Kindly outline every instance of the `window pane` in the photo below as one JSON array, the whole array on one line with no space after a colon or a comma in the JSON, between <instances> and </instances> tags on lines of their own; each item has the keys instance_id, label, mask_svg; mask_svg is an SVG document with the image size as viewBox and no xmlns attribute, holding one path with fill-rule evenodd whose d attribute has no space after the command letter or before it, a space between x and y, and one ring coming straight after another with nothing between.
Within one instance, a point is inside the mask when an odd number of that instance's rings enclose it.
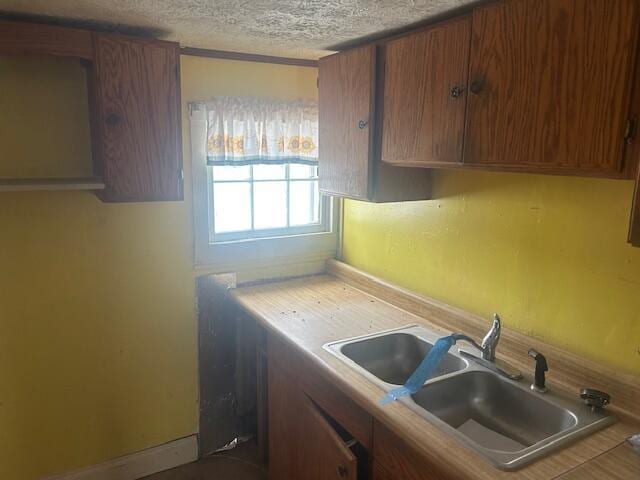
<instances>
[{"instance_id":1,"label":"window pane","mask_svg":"<svg viewBox=\"0 0 640 480\"><path fill-rule=\"evenodd\" d=\"M286 186L286 181L279 181L275 182L262 182L254 183L254 225L255 229L279 228L286 227L287 223Z\"/></svg>"},{"instance_id":2,"label":"window pane","mask_svg":"<svg viewBox=\"0 0 640 480\"><path fill-rule=\"evenodd\" d=\"M254 165L253 170L253 176L254 180L278 180L285 179L286 172L285 165Z\"/></svg>"},{"instance_id":3,"label":"window pane","mask_svg":"<svg viewBox=\"0 0 640 480\"><path fill-rule=\"evenodd\" d=\"M317 166L313 166L296 164L290 164L290 178L296 179L300 179L313 178L317 177Z\"/></svg>"},{"instance_id":4,"label":"window pane","mask_svg":"<svg viewBox=\"0 0 640 480\"><path fill-rule=\"evenodd\" d=\"M297 181L290 184L290 225L295 226L313 224L319 222L319 203L318 181Z\"/></svg>"},{"instance_id":5,"label":"window pane","mask_svg":"<svg viewBox=\"0 0 640 480\"><path fill-rule=\"evenodd\" d=\"M213 181L234 180L249 180L250 176L250 166L212 166L213 172Z\"/></svg>"},{"instance_id":6,"label":"window pane","mask_svg":"<svg viewBox=\"0 0 640 480\"><path fill-rule=\"evenodd\" d=\"M218 233L251 230L250 183L246 182L241 183L220 183L214 184L214 233Z\"/></svg>"}]
</instances>

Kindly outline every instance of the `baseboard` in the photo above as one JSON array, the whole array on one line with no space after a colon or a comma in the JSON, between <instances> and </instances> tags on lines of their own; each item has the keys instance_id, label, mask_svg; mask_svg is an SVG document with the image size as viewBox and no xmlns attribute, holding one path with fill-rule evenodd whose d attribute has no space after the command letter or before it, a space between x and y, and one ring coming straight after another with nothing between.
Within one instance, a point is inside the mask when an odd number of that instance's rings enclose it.
<instances>
[{"instance_id":1,"label":"baseboard","mask_svg":"<svg viewBox=\"0 0 640 480\"><path fill-rule=\"evenodd\" d=\"M58 475L47 477L42 480L136 480L149 475L195 461L198 455L197 436L193 435L165 444L89 467Z\"/></svg>"}]
</instances>

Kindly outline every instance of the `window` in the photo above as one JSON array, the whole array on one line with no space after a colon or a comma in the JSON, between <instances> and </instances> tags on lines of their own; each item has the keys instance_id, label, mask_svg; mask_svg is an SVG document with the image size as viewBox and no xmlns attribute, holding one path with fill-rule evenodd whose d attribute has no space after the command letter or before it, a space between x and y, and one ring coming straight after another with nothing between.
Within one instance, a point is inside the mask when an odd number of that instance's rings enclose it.
<instances>
[{"instance_id":1,"label":"window","mask_svg":"<svg viewBox=\"0 0 640 480\"><path fill-rule=\"evenodd\" d=\"M320 194L318 187L317 146L317 106L305 103L219 97L210 101L190 103L190 117L193 193L195 263L206 272L236 272L242 281L279 276L304 275L323 271L326 259L335 257L338 237L338 210L335 199Z\"/></svg>"},{"instance_id":2,"label":"window","mask_svg":"<svg viewBox=\"0 0 640 480\"><path fill-rule=\"evenodd\" d=\"M329 215L329 199L318 192L318 166L297 164L269 165L258 164L235 166L210 166L210 189L209 198L211 203L209 212L210 238L211 242L222 242L253 238L261 238L288 235L295 235L327 231Z\"/></svg>"}]
</instances>

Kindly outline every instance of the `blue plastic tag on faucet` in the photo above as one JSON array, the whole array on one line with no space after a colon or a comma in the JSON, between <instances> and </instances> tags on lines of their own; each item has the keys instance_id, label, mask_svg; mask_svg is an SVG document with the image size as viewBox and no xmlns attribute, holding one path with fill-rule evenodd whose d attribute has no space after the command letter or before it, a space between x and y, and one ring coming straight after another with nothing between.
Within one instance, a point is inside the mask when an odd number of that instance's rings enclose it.
<instances>
[{"instance_id":1,"label":"blue plastic tag on faucet","mask_svg":"<svg viewBox=\"0 0 640 480\"><path fill-rule=\"evenodd\" d=\"M450 335L437 340L426 356L405 383L401 386L393 389L386 394L380 401L380 405L385 405L401 397L413 394L419 391L427 380L432 377L442 360L449 350L456 342L456 335Z\"/></svg>"}]
</instances>

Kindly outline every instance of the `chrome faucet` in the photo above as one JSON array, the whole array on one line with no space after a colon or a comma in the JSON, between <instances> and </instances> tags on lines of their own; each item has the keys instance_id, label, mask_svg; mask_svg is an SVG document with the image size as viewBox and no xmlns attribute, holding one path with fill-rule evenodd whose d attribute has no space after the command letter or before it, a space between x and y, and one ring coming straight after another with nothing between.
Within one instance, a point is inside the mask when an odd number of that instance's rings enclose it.
<instances>
[{"instance_id":1,"label":"chrome faucet","mask_svg":"<svg viewBox=\"0 0 640 480\"><path fill-rule=\"evenodd\" d=\"M522 374L516 369L496 358L495 354L501 333L501 320L497 312L493 318L493 322L490 329L483 339L480 345L469 336L458 333L452 335L456 341L462 340L469 343L481 352L480 358L471 352L460 350L460 353L466 357L504 376L513 380L518 380L522 378Z\"/></svg>"},{"instance_id":2,"label":"chrome faucet","mask_svg":"<svg viewBox=\"0 0 640 480\"><path fill-rule=\"evenodd\" d=\"M493 323L491 328L488 332L483 339L481 344L482 358L486 360L491 362L495 361L495 352L500 338L501 332L501 320L498 314L496 313L493 318Z\"/></svg>"}]
</instances>

